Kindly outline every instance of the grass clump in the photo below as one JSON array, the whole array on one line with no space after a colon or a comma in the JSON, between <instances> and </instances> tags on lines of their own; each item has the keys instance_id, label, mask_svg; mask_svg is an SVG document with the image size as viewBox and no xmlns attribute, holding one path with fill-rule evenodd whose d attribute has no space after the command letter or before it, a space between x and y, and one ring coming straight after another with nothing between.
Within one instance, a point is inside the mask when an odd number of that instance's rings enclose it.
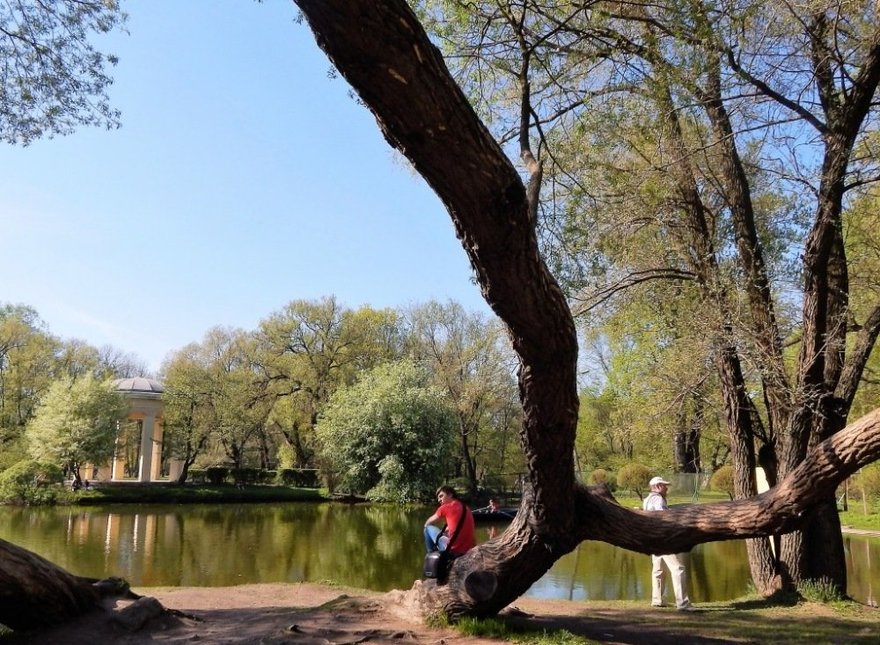
<instances>
[{"instance_id":1,"label":"grass clump","mask_svg":"<svg viewBox=\"0 0 880 645\"><path fill-rule=\"evenodd\" d=\"M453 620L444 614L440 613L429 616L426 621L428 625L434 628L451 628L463 635L478 638L491 638L506 642L524 645L591 645L597 642L562 629L555 630L533 629L523 625L513 625L500 618L485 618L463 617Z\"/></svg>"},{"instance_id":2,"label":"grass clump","mask_svg":"<svg viewBox=\"0 0 880 645\"><path fill-rule=\"evenodd\" d=\"M829 578L822 578L802 581L797 586L797 592L807 601L827 604L845 601L846 596Z\"/></svg>"},{"instance_id":3,"label":"grass clump","mask_svg":"<svg viewBox=\"0 0 880 645\"><path fill-rule=\"evenodd\" d=\"M455 630L466 636L485 638L492 638L524 645L590 645L596 642L562 629L556 630L536 629L532 630L527 628L513 626L500 619L494 618L481 619L466 617L459 620L452 625Z\"/></svg>"}]
</instances>

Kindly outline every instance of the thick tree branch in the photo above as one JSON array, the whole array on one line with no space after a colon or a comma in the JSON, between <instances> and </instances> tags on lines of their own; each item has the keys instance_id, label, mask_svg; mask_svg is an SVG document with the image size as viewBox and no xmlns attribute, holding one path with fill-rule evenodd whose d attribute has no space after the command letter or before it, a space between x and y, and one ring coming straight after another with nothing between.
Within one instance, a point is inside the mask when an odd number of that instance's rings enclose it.
<instances>
[{"instance_id":1,"label":"thick tree branch","mask_svg":"<svg viewBox=\"0 0 880 645\"><path fill-rule=\"evenodd\" d=\"M880 409L876 409L812 449L803 462L770 491L748 499L707 504L674 506L661 515L628 509L590 494L582 493L577 502L581 539L598 540L643 553L663 553L684 551L705 542L758 537L786 533L800 528L809 517L809 511L855 471L880 457Z\"/></svg>"}]
</instances>

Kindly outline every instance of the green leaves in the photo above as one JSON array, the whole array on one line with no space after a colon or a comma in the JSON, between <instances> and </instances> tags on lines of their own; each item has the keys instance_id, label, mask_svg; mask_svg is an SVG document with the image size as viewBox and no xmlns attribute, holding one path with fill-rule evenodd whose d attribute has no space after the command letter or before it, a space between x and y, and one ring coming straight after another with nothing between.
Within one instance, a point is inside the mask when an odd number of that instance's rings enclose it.
<instances>
[{"instance_id":1,"label":"green leaves","mask_svg":"<svg viewBox=\"0 0 880 645\"><path fill-rule=\"evenodd\" d=\"M315 429L322 446L321 456L327 467L337 473L339 489L364 494L374 499L410 502L428 498L445 476L455 445L454 438L455 420L453 412L437 390L428 385L428 374L412 361L401 361L380 366L365 374L353 385L337 391Z\"/></svg>"},{"instance_id":2,"label":"green leaves","mask_svg":"<svg viewBox=\"0 0 880 645\"><path fill-rule=\"evenodd\" d=\"M90 374L74 380L67 378L54 382L38 408L35 417L28 425L26 431L29 452L35 460L73 468L76 472L80 465L88 462L101 463L109 459L113 453L117 422L126 415L128 408L126 400L115 390L110 382L99 382Z\"/></svg>"},{"instance_id":3,"label":"green leaves","mask_svg":"<svg viewBox=\"0 0 880 645\"><path fill-rule=\"evenodd\" d=\"M126 16L114 0L58 0L54 2L21 2L0 4L0 58L4 63L0 68L0 139L9 143L26 145L39 137L69 134L79 125L98 125L110 128L119 126L119 111L110 107L107 91L113 80L105 70L118 62L115 56L105 54L94 48L90 41L94 34L103 34L123 26Z\"/></svg>"}]
</instances>

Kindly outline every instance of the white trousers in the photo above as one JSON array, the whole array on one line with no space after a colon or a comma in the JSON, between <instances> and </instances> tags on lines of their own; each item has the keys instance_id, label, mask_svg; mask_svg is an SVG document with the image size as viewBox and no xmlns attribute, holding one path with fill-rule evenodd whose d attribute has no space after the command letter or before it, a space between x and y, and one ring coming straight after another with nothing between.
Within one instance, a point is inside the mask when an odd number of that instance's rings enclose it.
<instances>
[{"instance_id":1,"label":"white trousers","mask_svg":"<svg viewBox=\"0 0 880 645\"><path fill-rule=\"evenodd\" d=\"M666 554L662 555L652 555L652 605L658 606L662 604L664 592L664 574L663 567L664 563L669 570L676 602L678 608L686 607L690 605L687 586L686 571L684 563L684 554Z\"/></svg>"}]
</instances>

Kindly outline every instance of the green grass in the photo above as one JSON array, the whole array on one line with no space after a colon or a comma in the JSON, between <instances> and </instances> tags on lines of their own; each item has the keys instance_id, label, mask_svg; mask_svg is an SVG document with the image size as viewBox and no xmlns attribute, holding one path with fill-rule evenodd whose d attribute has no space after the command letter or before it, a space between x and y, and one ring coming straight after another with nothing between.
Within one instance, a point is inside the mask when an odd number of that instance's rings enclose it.
<instances>
[{"instance_id":1,"label":"green grass","mask_svg":"<svg viewBox=\"0 0 880 645\"><path fill-rule=\"evenodd\" d=\"M512 625L501 619L495 618L483 619L465 618L452 625L455 630L466 636L498 639L503 641L525 645L578 645L591 644L597 642L563 629L531 629L526 626Z\"/></svg>"},{"instance_id":2,"label":"green grass","mask_svg":"<svg viewBox=\"0 0 880 645\"><path fill-rule=\"evenodd\" d=\"M734 601L700 604L699 611L684 613L672 609L656 610L634 601L605 601L572 603L571 610L562 615L549 608L546 615L531 617L501 617L482 620L466 618L450 626L467 636L491 638L527 645L578 645L609 641L635 643L668 642L673 636L684 644L693 639L705 641L793 644L808 643L815 645L837 643L876 644L880 633L880 610L848 601L816 602L800 600L793 594L783 594L770 599L750 597Z\"/></svg>"},{"instance_id":3,"label":"green grass","mask_svg":"<svg viewBox=\"0 0 880 645\"><path fill-rule=\"evenodd\" d=\"M300 488L284 486L260 486L254 485L238 488L232 485L178 485L167 483L127 483L102 485L92 489L75 493L71 502L80 505L100 505L118 503L172 503L176 504L197 503L232 503L300 501L324 501L329 499L325 489Z\"/></svg>"},{"instance_id":4,"label":"green grass","mask_svg":"<svg viewBox=\"0 0 880 645\"><path fill-rule=\"evenodd\" d=\"M876 531L880 532L880 501L869 502L868 509L868 514L865 514L861 501L857 502L850 500L848 506L849 510L840 512L839 514L841 525L858 529Z\"/></svg>"}]
</instances>

